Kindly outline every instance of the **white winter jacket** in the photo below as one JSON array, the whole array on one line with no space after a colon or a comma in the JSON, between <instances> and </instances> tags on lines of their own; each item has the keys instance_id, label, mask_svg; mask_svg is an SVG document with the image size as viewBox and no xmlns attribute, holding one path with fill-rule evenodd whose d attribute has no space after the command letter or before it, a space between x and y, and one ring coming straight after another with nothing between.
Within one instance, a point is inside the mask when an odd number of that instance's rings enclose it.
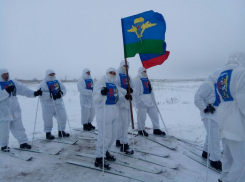
<instances>
[{"instance_id":1,"label":"white winter jacket","mask_svg":"<svg viewBox=\"0 0 245 182\"><path fill-rule=\"evenodd\" d=\"M56 73L52 70L50 69L46 71L46 75L43 81L41 81L39 85L37 87L38 91L41 87L42 92L42 96L38 96L40 97L40 101L42 105L43 106L47 105L49 106L53 106L53 101L51 97L49 89L46 82L51 81L57 80L55 76L51 77L49 75L52 71L52 73ZM66 88L62 82L60 81L58 81L60 86L60 89L63 93L62 97L64 97L66 93ZM63 104L62 102L62 98L54 100L55 104Z\"/></svg>"},{"instance_id":2,"label":"white winter jacket","mask_svg":"<svg viewBox=\"0 0 245 182\"><path fill-rule=\"evenodd\" d=\"M108 75L105 75L101 79L96 82L94 88L93 92L93 96L94 104L96 108L100 108L104 107L106 99L106 96L103 96L101 93L101 89L104 87L106 87L106 83L112 83L116 85L117 87L118 88L118 85L116 83L116 78L114 79L109 78ZM124 96L119 89L118 90L117 88L118 92L119 100L116 105L118 105L120 103ZM116 72L117 71L113 68L108 68L106 74L111 70Z\"/></svg>"},{"instance_id":3,"label":"white winter jacket","mask_svg":"<svg viewBox=\"0 0 245 182\"><path fill-rule=\"evenodd\" d=\"M155 106L153 96L152 94L143 94L144 89L143 86L141 79L142 78L146 78L142 73L145 69L142 67L143 68L138 70L138 75L134 78L133 83L134 87L134 91L133 94L134 98L133 100L137 108L142 108L140 109L147 108ZM151 84L151 86L153 90L153 86Z\"/></svg>"},{"instance_id":4,"label":"white winter jacket","mask_svg":"<svg viewBox=\"0 0 245 182\"><path fill-rule=\"evenodd\" d=\"M92 79L90 75L87 75L87 72L90 71L90 70L86 68L86 69L83 70L83 73L81 78L79 79L77 84L78 90L80 93L80 105L87 108L91 108L94 107L93 101L93 97L92 95L93 91L86 88L86 85L85 80L88 79ZM92 85L91 87L93 87Z\"/></svg>"},{"instance_id":5,"label":"white winter jacket","mask_svg":"<svg viewBox=\"0 0 245 182\"><path fill-rule=\"evenodd\" d=\"M215 85L220 72L220 69L214 72L214 74L210 75L200 86L197 91L194 98L194 103L196 107L200 110L200 114L202 118L202 120L208 118L206 119L211 119L217 122L217 107L212 104L216 101L216 96L214 83ZM204 109L210 104L213 105L214 108L216 109L214 113L213 114L209 113L204 113Z\"/></svg>"},{"instance_id":6,"label":"white winter jacket","mask_svg":"<svg viewBox=\"0 0 245 182\"><path fill-rule=\"evenodd\" d=\"M127 90L123 88L122 88L120 76L119 74L121 74L125 76L126 76L126 75L122 69L122 68L125 64L125 61L121 61L120 66L117 70L117 73L116 82L118 86L118 88L122 94L124 96L127 94ZM121 101L119 103L119 107L123 108L130 109L130 105L129 100L126 100L125 97L123 97L122 97ZM129 76L130 80L130 87L133 88L134 86L133 87L133 82ZM130 64L128 63L127 63L128 65ZM126 83L127 85L127 82ZM132 95L133 97L133 94Z\"/></svg>"},{"instance_id":7,"label":"white winter jacket","mask_svg":"<svg viewBox=\"0 0 245 182\"><path fill-rule=\"evenodd\" d=\"M9 93L4 89L5 90L0 89L0 122L4 122L11 121L20 117L21 117L21 111L17 96L9 96ZM34 98L34 91L30 89L23 84L15 80L11 80L14 82L16 89L16 95L20 95L25 96L30 98ZM0 76L0 82L4 82L4 81Z\"/></svg>"},{"instance_id":8,"label":"white winter jacket","mask_svg":"<svg viewBox=\"0 0 245 182\"><path fill-rule=\"evenodd\" d=\"M245 56L240 54L232 54L226 65L220 72L220 76L225 75L221 73L227 70L233 70L231 76L226 77L230 79L230 84L228 80L226 87L221 87L224 89L229 90L230 94L228 94L229 98L233 97L233 101L226 101L225 102L219 90L219 94L221 99L221 103L218 109L218 121L220 129L220 137L232 140L239 141L245 141L245 70L242 66L245 62ZM221 83L218 78L217 86Z\"/></svg>"}]
</instances>

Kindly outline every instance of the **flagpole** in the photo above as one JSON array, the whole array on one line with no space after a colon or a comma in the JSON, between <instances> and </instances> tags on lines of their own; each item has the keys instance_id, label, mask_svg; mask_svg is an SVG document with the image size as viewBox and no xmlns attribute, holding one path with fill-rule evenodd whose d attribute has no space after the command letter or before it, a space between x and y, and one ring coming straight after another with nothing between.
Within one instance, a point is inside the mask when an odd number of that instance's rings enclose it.
<instances>
[{"instance_id":1,"label":"flagpole","mask_svg":"<svg viewBox=\"0 0 245 182\"><path fill-rule=\"evenodd\" d=\"M126 72L127 80L128 88L127 88L129 96L131 95L130 90L130 84L129 80L128 71L127 59L125 58ZM130 107L131 117L132 129L134 129L134 122L133 117L132 104L131 99L129 99Z\"/></svg>"}]
</instances>

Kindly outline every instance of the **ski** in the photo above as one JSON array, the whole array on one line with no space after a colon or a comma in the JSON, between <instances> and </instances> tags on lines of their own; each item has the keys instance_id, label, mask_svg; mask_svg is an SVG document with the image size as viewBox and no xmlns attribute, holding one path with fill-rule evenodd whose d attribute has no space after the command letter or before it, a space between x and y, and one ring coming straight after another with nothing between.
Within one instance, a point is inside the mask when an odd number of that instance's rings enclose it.
<instances>
[{"instance_id":1,"label":"ski","mask_svg":"<svg viewBox=\"0 0 245 182\"><path fill-rule=\"evenodd\" d=\"M77 140L68 140L56 139L50 140L43 138L36 138L39 140L43 140L48 142L52 142L61 143L73 145L77 143Z\"/></svg>"},{"instance_id":2,"label":"ski","mask_svg":"<svg viewBox=\"0 0 245 182\"><path fill-rule=\"evenodd\" d=\"M177 148L179 146L176 144L174 144L170 142L171 143L167 143L158 141L153 137L149 135L148 137L144 137L147 139L154 142L166 147L173 150Z\"/></svg>"},{"instance_id":3,"label":"ski","mask_svg":"<svg viewBox=\"0 0 245 182\"><path fill-rule=\"evenodd\" d=\"M198 140L200 141L196 140L195 141L193 140L185 139L181 137L172 136L168 136L179 141L186 143L194 144L198 143L202 143L204 141L202 140Z\"/></svg>"},{"instance_id":4,"label":"ski","mask_svg":"<svg viewBox=\"0 0 245 182\"><path fill-rule=\"evenodd\" d=\"M172 169L175 169L179 167L181 165L177 163L173 164L169 164L168 162L164 162L162 161L158 163L159 162L154 162L143 158L138 156L132 155L128 155L118 151L112 150L111 151L111 152L120 154L124 156L130 157L136 159L137 159L150 163L158 165L164 167Z\"/></svg>"},{"instance_id":5,"label":"ski","mask_svg":"<svg viewBox=\"0 0 245 182\"><path fill-rule=\"evenodd\" d=\"M112 163L125 166L131 168L146 172L156 174L158 174L162 172L162 169L157 169L153 170L145 168L143 168L140 166L134 165L124 161L117 159L115 159L117 160L112 162ZM76 155L84 157L92 158L95 159L95 156L90 154L78 153L76 153ZM109 163L111 162L109 161L108 161Z\"/></svg>"},{"instance_id":6,"label":"ski","mask_svg":"<svg viewBox=\"0 0 245 182\"><path fill-rule=\"evenodd\" d=\"M138 136L138 131L134 130L136 131L129 130L131 131L128 131L128 134L136 136Z\"/></svg>"},{"instance_id":7,"label":"ski","mask_svg":"<svg viewBox=\"0 0 245 182\"><path fill-rule=\"evenodd\" d=\"M185 151L184 154L188 157L197 162L205 166L207 166L207 160L206 160L201 157L197 155L192 153L192 154ZM209 165L208 167L214 171L218 173L220 173L222 172L214 168Z\"/></svg>"},{"instance_id":8,"label":"ski","mask_svg":"<svg viewBox=\"0 0 245 182\"><path fill-rule=\"evenodd\" d=\"M195 149L190 147L184 146L185 149L194 154L200 157L201 157L201 153Z\"/></svg>"},{"instance_id":9,"label":"ski","mask_svg":"<svg viewBox=\"0 0 245 182\"><path fill-rule=\"evenodd\" d=\"M104 170L104 172L113 174L125 177L131 179L132 179L143 182L155 182L151 179L152 180L146 180L136 176L134 176L130 174L128 174L122 171L117 170L113 168L109 169L111 170ZM100 171L102 171L102 169L94 166L93 164L89 163L76 161L68 160L67 163L76 165L88 168L93 169Z\"/></svg>"},{"instance_id":10,"label":"ski","mask_svg":"<svg viewBox=\"0 0 245 182\"><path fill-rule=\"evenodd\" d=\"M134 149L134 151L140 152L146 154L152 155L165 158L171 155L170 154L170 153L157 154L142 150L138 149Z\"/></svg>"},{"instance_id":11,"label":"ski","mask_svg":"<svg viewBox=\"0 0 245 182\"><path fill-rule=\"evenodd\" d=\"M72 130L76 131L80 131L85 132L92 133L99 130L96 129L88 131L83 130L83 128L73 128Z\"/></svg>"},{"instance_id":12,"label":"ski","mask_svg":"<svg viewBox=\"0 0 245 182\"><path fill-rule=\"evenodd\" d=\"M37 153L41 153L51 155L55 155L60 154L58 153L62 150L61 149L56 152L47 152L37 149L27 149L15 148L13 149L24 151L32 152Z\"/></svg>"},{"instance_id":13,"label":"ski","mask_svg":"<svg viewBox=\"0 0 245 182\"><path fill-rule=\"evenodd\" d=\"M12 152L11 151L7 152L2 152L1 150L1 153L5 153L7 155L20 159L25 161L29 161L34 157L28 157L19 155Z\"/></svg>"},{"instance_id":14,"label":"ski","mask_svg":"<svg viewBox=\"0 0 245 182\"><path fill-rule=\"evenodd\" d=\"M89 137L77 136L76 139L87 140L98 140L94 137Z\"/></svg>"}]
</instances>

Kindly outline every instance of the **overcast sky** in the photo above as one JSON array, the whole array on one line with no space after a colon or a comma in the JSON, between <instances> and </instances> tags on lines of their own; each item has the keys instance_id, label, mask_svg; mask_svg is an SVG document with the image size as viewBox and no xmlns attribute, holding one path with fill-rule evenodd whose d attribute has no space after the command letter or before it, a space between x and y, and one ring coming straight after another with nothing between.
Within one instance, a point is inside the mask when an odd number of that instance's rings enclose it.
<instances>
[{"instance_id":1,"label":"overcast sky","mask_svg":"<svg viewBox=\"0 0 245 182\"><path fill-rule=\"evenodd\" d=\"M150 10L161 13L164 17L166 21L167 28L165 36L166 38L167 48L170 52L170 56L168 60L161 65L148 69L148 74L150 78L168 79L195 78L205 78L217 68L222 67L231 52L238 50L245 52L245 0L239 0L138 0L0 0L0 68L5 68L9 69L11 78L31 79L35 78L39 79L43 78L47 69L51 68L55 70L58 78L65 78L66 74L68 79L79 78L84 68L90 68L92 76L98 78L105 74L106 68L111 67L118 68L120 61L124 59L123 50L123 43L120 19L129 16ZM139 56L137 55L133 58L129 58L130 68L130 75L135 76L141 63Z\"/></svg>"}]
</instances>

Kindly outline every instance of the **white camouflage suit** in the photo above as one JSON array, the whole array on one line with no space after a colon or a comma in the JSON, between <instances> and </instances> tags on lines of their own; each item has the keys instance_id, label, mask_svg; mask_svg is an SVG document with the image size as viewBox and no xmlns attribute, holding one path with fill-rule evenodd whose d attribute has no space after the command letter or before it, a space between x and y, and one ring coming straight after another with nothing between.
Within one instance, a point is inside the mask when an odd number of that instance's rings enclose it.
<instances>
[{"instance_id":1,"label":"white camouflage suit","mask_svg":"<svg viewBox=\"0 0 245 182\"><path fill-rule=\"evenodd\" d=\"M42 96L40 96L40 100L42 108L42 115L44 122L44 132L46 132L47 133L52 131L53 125L53 117L55 117L58 123L58 131L65 131L66 125L66 120L67 116L66 115L66 111L63 104L63 100L62 98L66 93L66 89L63 83L59 81L60 89L63 93L62 97L61 98L59 99L53 100L53 98L51 98L51 95L48 87L46 82L56 80L56 76L49 76L49 74L54 73L55 73L54 70L50 69L49 68L46 72L46 75L43 81L42 80L38 86L38 90L40 87L42 90Z\"/></svg>"},{"instance_id":2,"label":"white camouflage suit","mask_svg":"<svg viewBox=\"0 0 245 182\"><path fill-rule=\"evenodd\" d=\"M144 67L140 67L138 70L138 74L134 80L134 90L133 94L134 98L133 100L135 104L138 111L137 114L138 131L139 130L144 130L145 126L146 116L146 114L148 114L151 120L153 125L153 129L160 129L159 122L159 118L157 110L153 99L152 94L144 94L144 89L143 84L141 80L143 78L147 79L147 75L143 75L142 72L146 70Z\"/></svg>"},{"instance_id":3,"label":"white camouflage suit","mask_svg":"<svg viewBox=\"0 0 245 182\"><path fill-rule=\"evenodd\" d=\"M217 89L221 99L221 103L218 108L218 119L220 130L220 138L222 139L222 143L224 151L222 159L222 169L221 178L222 182L245 182L245 68L245 54L241 52L236 52L231 54L229 59L224 67L220 70L220 75L217 81Z\"/></svg>"},{"instance_id":4,"label":"white camouflage suit","mask_svg":"<svg viewBox=\"0 0 245 182\"><path fill-rule=\"evenodd\" d=\"M120 140L120 143L123 144L128 144L128 129L130 125L131 119L130 109L130 105L129 100L127 100L124 98L126 97L122 98L119 104L119 120L118 135L117 140ZM126 71L124 65L125 65L125 61L121 61L120 66L117 70L117 78L116 76L117 85L119 86L118 88L122 94L123 95L125 96L127 94L127 90L124 88L123 87L124 84L127 88L127 84L128 85L126 77ZM130 87L133 88L133 83L130 78ZM129 64L127 61L127 65L129 66Z\"/></svg>"},{"instance_id":5,"label":"white camouflage suit","mask_svg":"<svg viewBox=\"0 0 245 182\"><path fill-rule=\"evenodd\" d=\"M200 110L200 114L206 130L207 132L206 139L204 145L204 151L210 154L209 160L213 161L220 161L221 159L220 139L219 136L219 127L217 117L217 108L220 101L218 95L217 96L215 90L215 85L217 81L219 74L218 74L220 70L216 70L214 74L210 75L208 79L207 79L201 84L196 93L195 96L194 102L196 106ZM210 104L215 108L215 110L213 114L209 113L204 113L204 109ZM210 136L210 140L209 142L209 138Z\"/></svg>"},{"instance_id":6,"label":"white camouflage suit","mask_svg":"<svg viewBox=\"0 0 245 182\"><path fill-rule=\"evenodd\" d=\"M92 123L93 120L95 116L95 108L93 102L93 95L92 97L93 89L93 84L89 83L88 82L90 88L87 88L86 86L86 82L85 80L89 81L91 80L93 81L90 75L89 75L86 73L91 71L87 68L83 70L83 72L82 77L79 79L77 84L78 90L80 93L80 97L81 115L81 123L83 124Z\"/></svg>"},{"instance_id":7,"label":"white camouflage suit","mask_svg":"<svg viewBox=\"0 0 245 182\"><path fill-rule=\"evenodd\" d=\"M9 131L11 131L13 135L18 141L20 145L28 142L28 139L25 133L25 130L22 122L21 111L17 96L13 96L13 95L10 96L8 92L0 87L0 140L0 147L4 147L8 145L9 139ZM15 80L12 80L15 86L16 90L16 95L20 95L25 96L29 98L34 98L34 91L28 88L23 84ZM9 73L7 69L0 69L0 82L6 82L2 79L1 75L5 73ZM11 80L10 77L9 80Z\"/></svg>"},{"instance_id":8,"label":"white camouflage suit","mask_svg":"<svg viewBox=\"0 0 245 182\"><path fill-rule=\"evenodd\" d=\"M94 88L93 95L94 102L96 110L96 119L99 133L98 136L96 154L96 158L105 157L105 154L103 157L103 133L104 135L104 154L108 151L109 151L112 145L115 141L117 136L118 130L118 102L115 103L117 104L110 105L106 104L107 98L109 97L109 93L108 92L106 97L101 94L102 87L106 87L106 83L111 84L109 83L115 84L117 88L118 87L116 84L116 78L112 78L109 74L110 70L115 72L117 71L113 68L108 68L106 72L106 75L101 78L101 80L97 81ZM122 95L118 89L115 89L111 94L119 97L118 100L122 99ZM104 126L104 132L103 129L103 124Z\"/></svg>"}]
</instances>

